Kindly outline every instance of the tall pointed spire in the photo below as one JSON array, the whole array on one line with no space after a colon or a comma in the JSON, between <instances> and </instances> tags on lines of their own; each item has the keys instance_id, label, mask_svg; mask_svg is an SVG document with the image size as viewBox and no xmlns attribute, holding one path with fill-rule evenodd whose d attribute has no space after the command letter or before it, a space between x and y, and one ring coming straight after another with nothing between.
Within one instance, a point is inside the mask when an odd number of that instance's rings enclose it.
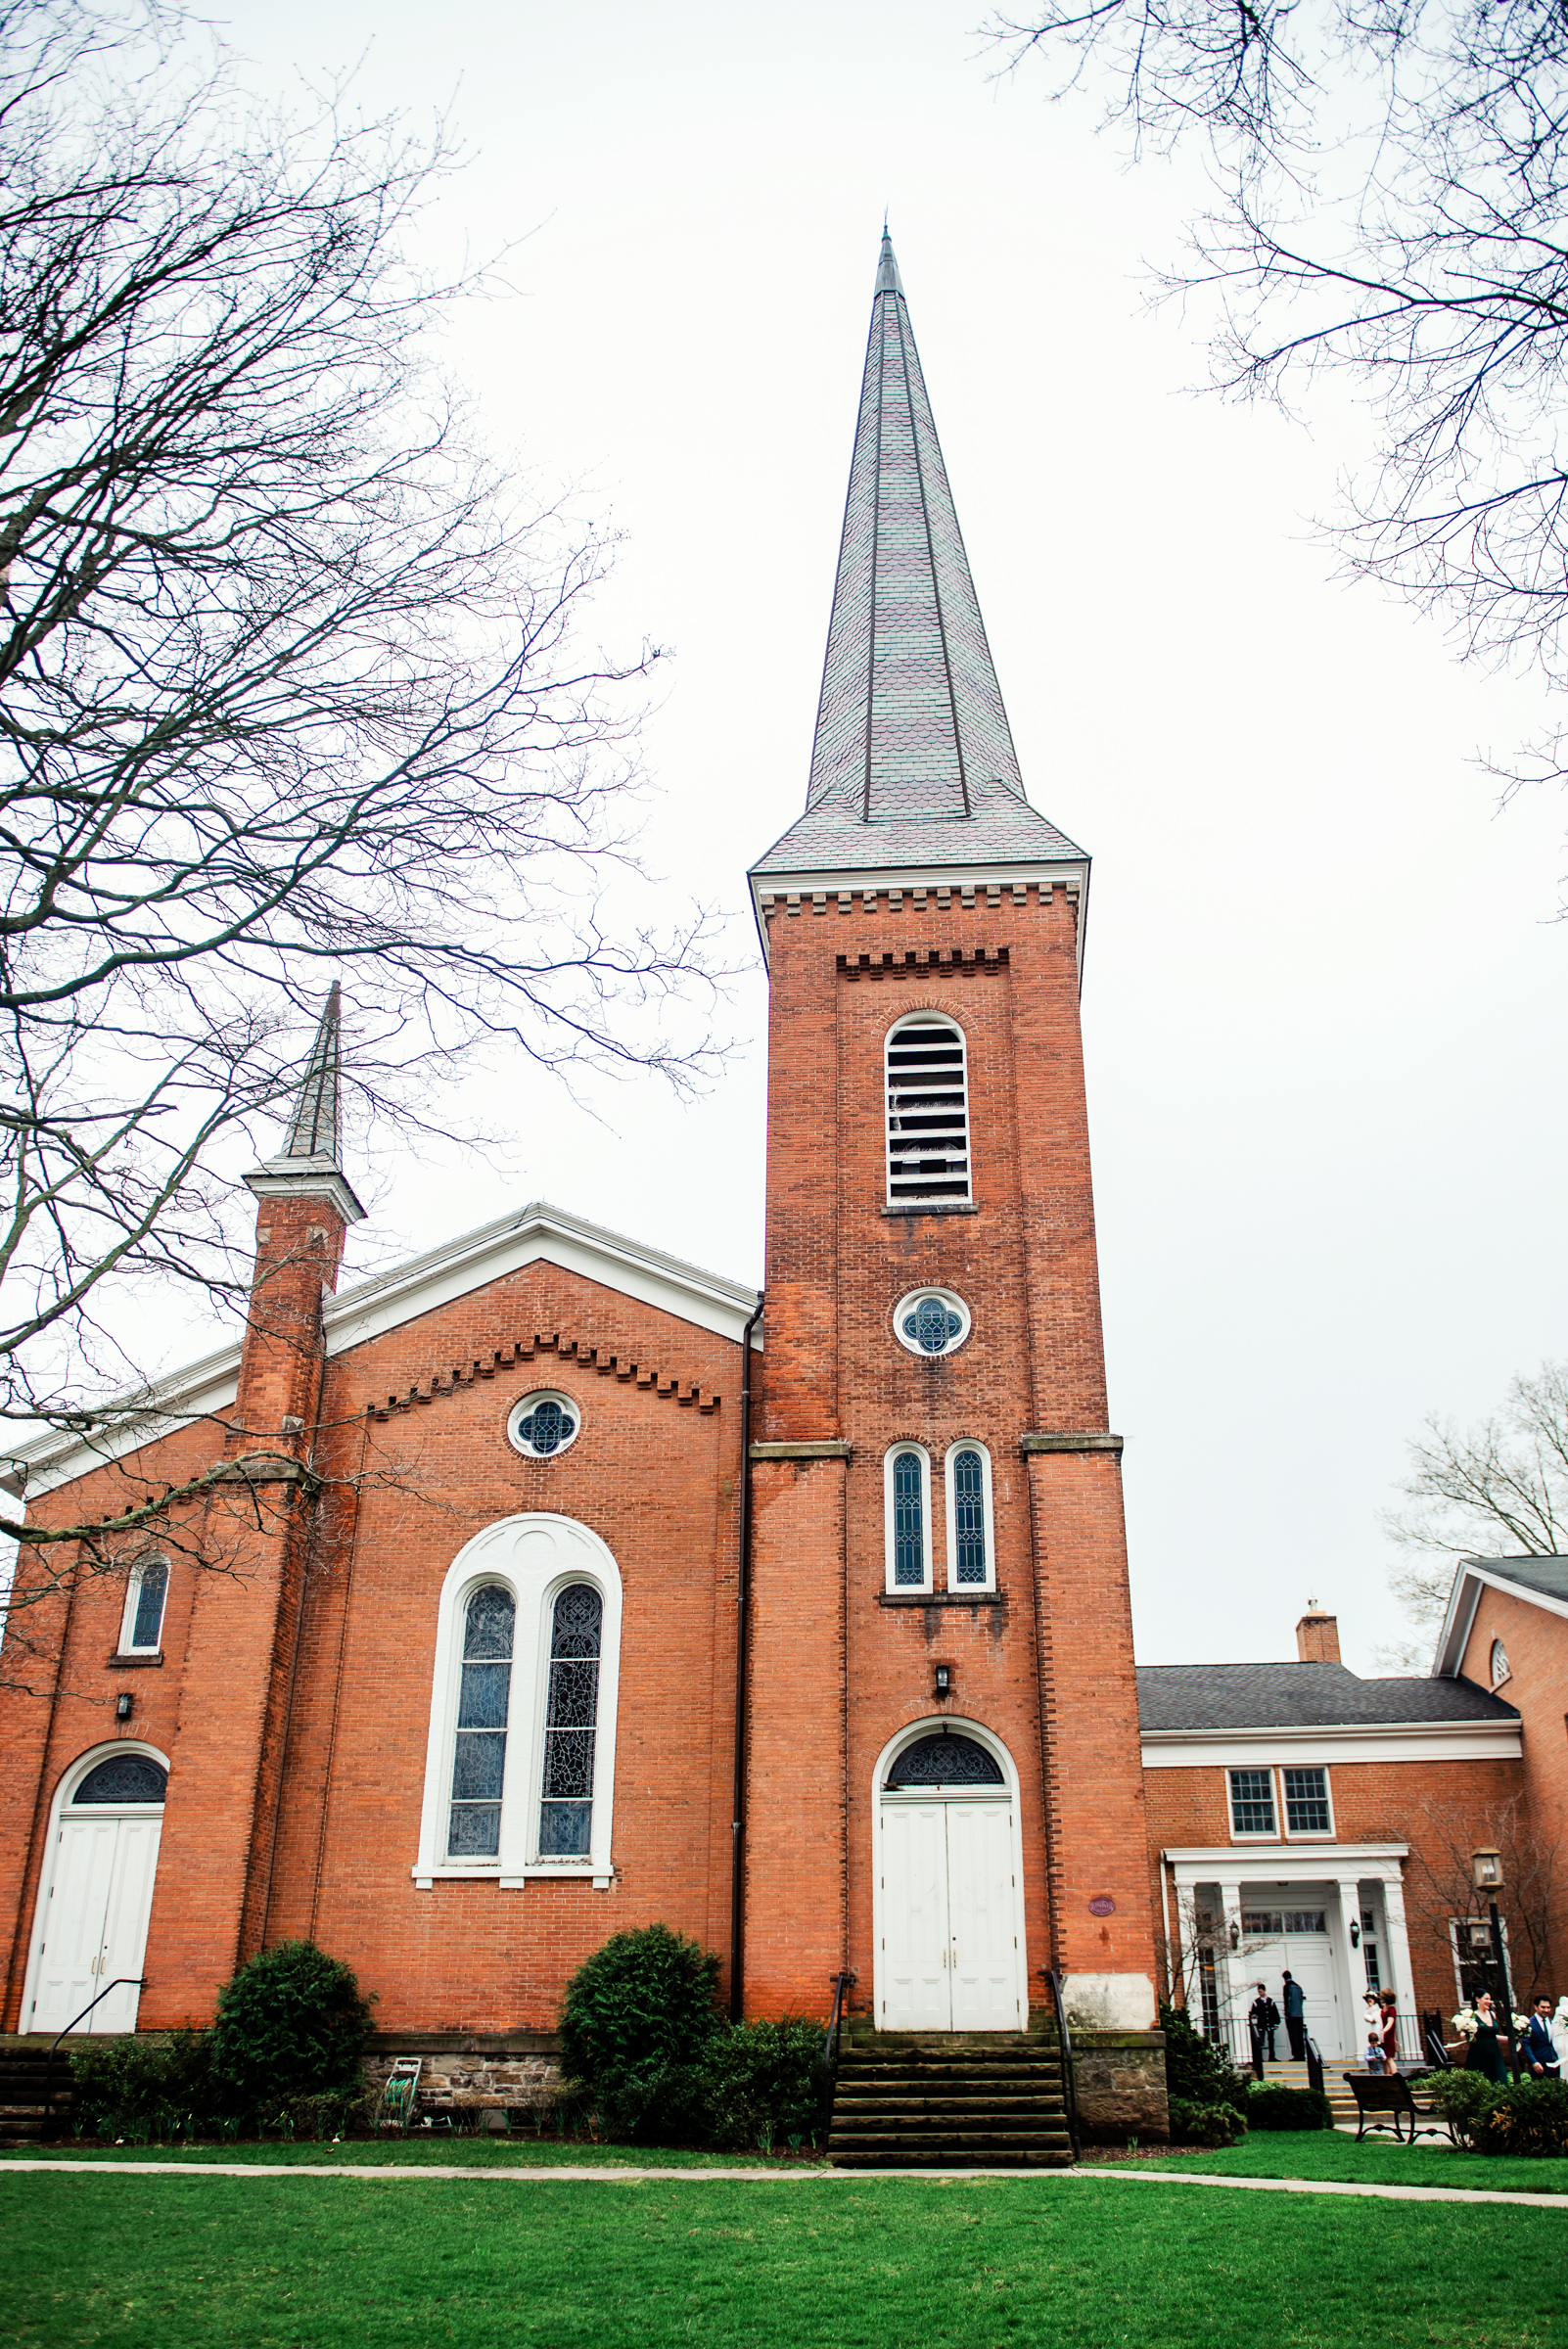
<instances>
[{"instance_id":1,"label":"tall pointed spire","mask_svg":"<svg viewBox=\"0 0 1568 2349\"><path fill-rule=\"evenodd\" d=\"M341 986L336 981L331 987L295 1097L283 1150L244 1175L248 1185L259 1198L317 1197L333 1200L346 1223L362 1220L365 1212L345 1175L341 1162Z\"/></svg>"},{"instance_id":2,"label":"tall pointed spire","mask_svg":"<svg viewBox=\"0 0 1568 2349\"><path fill-rule=\"evenodd\" d=\"M883 229L807 797L808 808L830 796L855 806L863 821L972 815L987 785L1022 796L1022 781L934 423L891 238Z\"/></svg>"},{"instance_id":3,"label":"tall pointed spire","mask_svg":"<svg viewBox=\"0 0 1568 2349\"><path fill-rule=\"evenodd\" d=\"M340 1148L341 1013L341 984L333 982L296 1100L283 1155L286 1159L322 1158L338 1164Z\"/></svg>"}]
</instances>

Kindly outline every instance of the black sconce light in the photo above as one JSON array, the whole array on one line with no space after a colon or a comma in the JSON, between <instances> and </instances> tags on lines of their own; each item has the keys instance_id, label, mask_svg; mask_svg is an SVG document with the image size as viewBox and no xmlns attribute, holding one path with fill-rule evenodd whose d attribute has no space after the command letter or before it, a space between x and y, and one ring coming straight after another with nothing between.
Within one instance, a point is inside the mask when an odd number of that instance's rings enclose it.
<instances>
[{"instance_id":1,"label":"black sconce light","mask_svg":"<svg viewBox=\"0 0 1568 2349\"><path fill-rule=\"evenodd\" d=\"M944 1663L934 1667L934 1686L936 1698L945 1699L951 1694L951 1668Z\"/></svg>"},{"instance_id":2,"label":"black sconce light","mask_svg":"<svg viewBox=\"0 0 1568 2349\"><path fill-rule=\"evenodd\" d=\"M1241 1930L1238 1922L1232 1921L1228 1928L1229 1946L1233 1953L1239 1950L1241 1935Z\"/></svg>"},{"instance_id":3,"label":"black sconce light","mask_svg":"<svg viewBox=\"0 0 1568 2349\"><path fill-rule=\"evenodd\" d=\"M115 1717L119 1722L127 1721L131 1718L134 1700L131 1691L122 1691L117 1694L115 1704Z\"/></svg>"},{"instance_id":4,"label":"black sconce light","mask_svg":"<svg viewBox=\"0 0 1568 2349\"><path fill-rule=\"evenodd\" d=\"M1351 1945L1354 1950L1359 1949L1360 1938L1360 1927L1359 1922L1353 1919L1349 1927Z\"/></svg>"}]
</instances>

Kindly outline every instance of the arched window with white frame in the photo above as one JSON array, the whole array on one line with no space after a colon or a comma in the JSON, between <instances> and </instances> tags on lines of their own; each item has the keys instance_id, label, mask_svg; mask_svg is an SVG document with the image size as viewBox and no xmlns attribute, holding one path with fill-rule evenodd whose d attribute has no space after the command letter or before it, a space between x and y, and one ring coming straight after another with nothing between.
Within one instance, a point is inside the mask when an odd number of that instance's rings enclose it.
<instances>
[{"instance_id":1,"label":"arched window with white frame","mask_svg":"<svg viewBox=\"0 0 1568 2349\"><path fill-rule=\"evenodd\" d=\"M894 1446L885 1456L885 1507L886 1584L889 1593L928 1591L932 1589L930 1456L923 1447L907 1441Z\"/></svg>"},{"instance_id":2,"label":"arched window with white frame","mask_svg":"<svg viewBox=\"0 0 1568 2349\"><path fill-rule=\"evenodd\" d=\"M150 1556L135 1563L130 1571L120 1632L118 1652L123 1655L157 1653L160 1649L169 1578L168 1562L161 1556Z\"/></svg>"},{"instance_id":3,"label":"arched window with white frame","mask_svg":"<svg viewBox=\"0 0 1568 2349\"><path fill-rule=\"evenodd\" d=\"M616 1712L622 1605L621 1578L613 1554L592 1529L552 1513L531 1512L490 1526L467 1543L446 1574L438 1604L420 1846L410 1871L423 1889L453 1877L493 1877L505 1888L541 1876L587 1877L603 1888L611 1878Z\"/></svg>"},{"instance_id":4,"label":"arched window with white frame","mask_svg":"<svg viewBox=\"0 0 1568 2349\"><path fill-rule=\"evenodd\" d=\"M955 1021L933 1011L902 1018L888 1034L885 1046L888 1202L891 1207L971 1203L972 1191L965 1036Z\"/></svg>"},{"instance_id":5,"label":"arched window with white frame","mask_svg":"<svg viewBox=\"0 0 1568 2349\"><path fill-rule=\"evenodd\" d=\"M988 1448L972 1439L964 1439L948 1447L945 1457L945 1507L947 1549L947 1583L949 1589L994 1590L995 1571L992 1464Z\"/></svg>"}]
</instances>

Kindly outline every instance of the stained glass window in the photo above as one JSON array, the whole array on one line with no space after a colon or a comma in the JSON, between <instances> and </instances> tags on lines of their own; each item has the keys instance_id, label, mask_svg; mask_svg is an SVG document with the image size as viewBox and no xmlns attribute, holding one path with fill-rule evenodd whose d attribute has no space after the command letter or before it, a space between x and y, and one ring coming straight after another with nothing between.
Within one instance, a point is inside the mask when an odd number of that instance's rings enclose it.
<instances>
[{"instance_id":1,"label":"stained glass window","mask_svg":"<svg viewBox=\"0 0 1568 2349\"><path fill-rule=\"evenodd\" d=\"M961 1317L950 1310L941 1297L927 1296L921 1298L902 1323L903 1333L928 1355L942 1355L958 1336L963 1326Z\"/></svg>"},{"instance_id":2,"label":"stained glass window","mask_svg":"<svg viewBox=\"0 0 1568 2349\"><path fill-rule=\"evenodd\" d=\"M517 1440L521 1446L540 1456L548 1456L567 1445L576 1432L577 1422L561 1403L552 1398L544 1398L534 1404L517 1423Z\"/></svg>"},{"instance_id":3,"label":"stained glass window","mask_svg":"<svg viewBox=\"0 0 1568 2349\"><path fill-rule=\"evenodd\" d=\"M114 1804L120 1805L161 1804L164 1801L167 1773L160 1764L143 1754L113 1755L88 1773L71 1797L73 1804Z\"/></svg>"},{"instance_id":4,"label":"stained glass window","mask_svg":"<svg viewBox=\"0 0 1568 2349\"><path fill-rule=\"evenodd\" d=\"M960 1585L986 1585L988 1577L983 1463L979 1451L967 1448L955 1455L952 1468L952 1488L956 1542L956 1582Z\"/></svg>"},{"instance_id":5,"label":"stained glass window","mask_svg":"<svg viewBox=\"0 0 1568 2349\"><path fill-rule=\"evenodd\" d=\"M497 1858L516 1606L510 1592L500 1586L484 1586L471 1593L465 1613L464 1644L454 1754L447 1851L450 1859Z\"/></svg>"},{"instance_id":6,"label":"stained glass window","mask_svg":"<svg viewBox=\"0 0 1568 2349\"><path fill-rule=\"evenodd\" d=\"M960 1734L939 1732L916 1740L898 1756L886 1781L890 1788L946 1785L1005 1784L1004 1773L994 1757L980 1742Z\"/></svg>"},{"instance_id":7,"label":"stained glass window","mask_svg":"<svg viewBox=\"0 0 1568 2349\"><path fill-rule=\"evenodd\" d=\"M923 1462L921 1454L911 1450L898 1452L893 1461L894 1586L923 1588L926 1578L924 1515L923 1510Z\"/></svg>"},{"instance_id":8,"label":"stained glass window","mask_svg":"<svg viewBox=\"0 0 1568 2349\"><path fill-rule=\"evenodd\" d=\"M168 1566L162 1559L149 1559L139 1567L133 1617L128 1645L129 1650L156 1650L159 1645L168 1580Z\"/></svg>"},{"instance_id":9,"label":"stained glass window","mask_svg":"<svg viewBox=\"0 0 1568 2349\"><path fill-rule=\"evenodd\" d=\"M562 1590L556 1599L552 1624L539 1833L539 1858L587 1857L591 1849L592 1803L603 1606L600 1592L590 1585L573 1585Z\"/></svg>"}]
</instances>

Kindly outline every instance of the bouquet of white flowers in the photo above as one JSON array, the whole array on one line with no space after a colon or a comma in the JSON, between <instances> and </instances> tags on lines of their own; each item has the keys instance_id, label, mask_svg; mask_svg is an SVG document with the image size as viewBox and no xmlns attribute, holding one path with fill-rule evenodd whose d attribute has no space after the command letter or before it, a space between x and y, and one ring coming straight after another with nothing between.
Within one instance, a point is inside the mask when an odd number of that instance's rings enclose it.
<instances>
[{"instance_id":1,"label":"bouquet of white flowers","mask_svg":"<svg viewBox=\"0 0 1568 2349\"><path fill-rule=\"evenodd\" d=\"M1453 2027L1467 2040L1474 2038L1479 2028L1479 2018L1474 2008L1470 2007L1461 2010L1452 2018Z\"/></svg>"}]
</instances>

